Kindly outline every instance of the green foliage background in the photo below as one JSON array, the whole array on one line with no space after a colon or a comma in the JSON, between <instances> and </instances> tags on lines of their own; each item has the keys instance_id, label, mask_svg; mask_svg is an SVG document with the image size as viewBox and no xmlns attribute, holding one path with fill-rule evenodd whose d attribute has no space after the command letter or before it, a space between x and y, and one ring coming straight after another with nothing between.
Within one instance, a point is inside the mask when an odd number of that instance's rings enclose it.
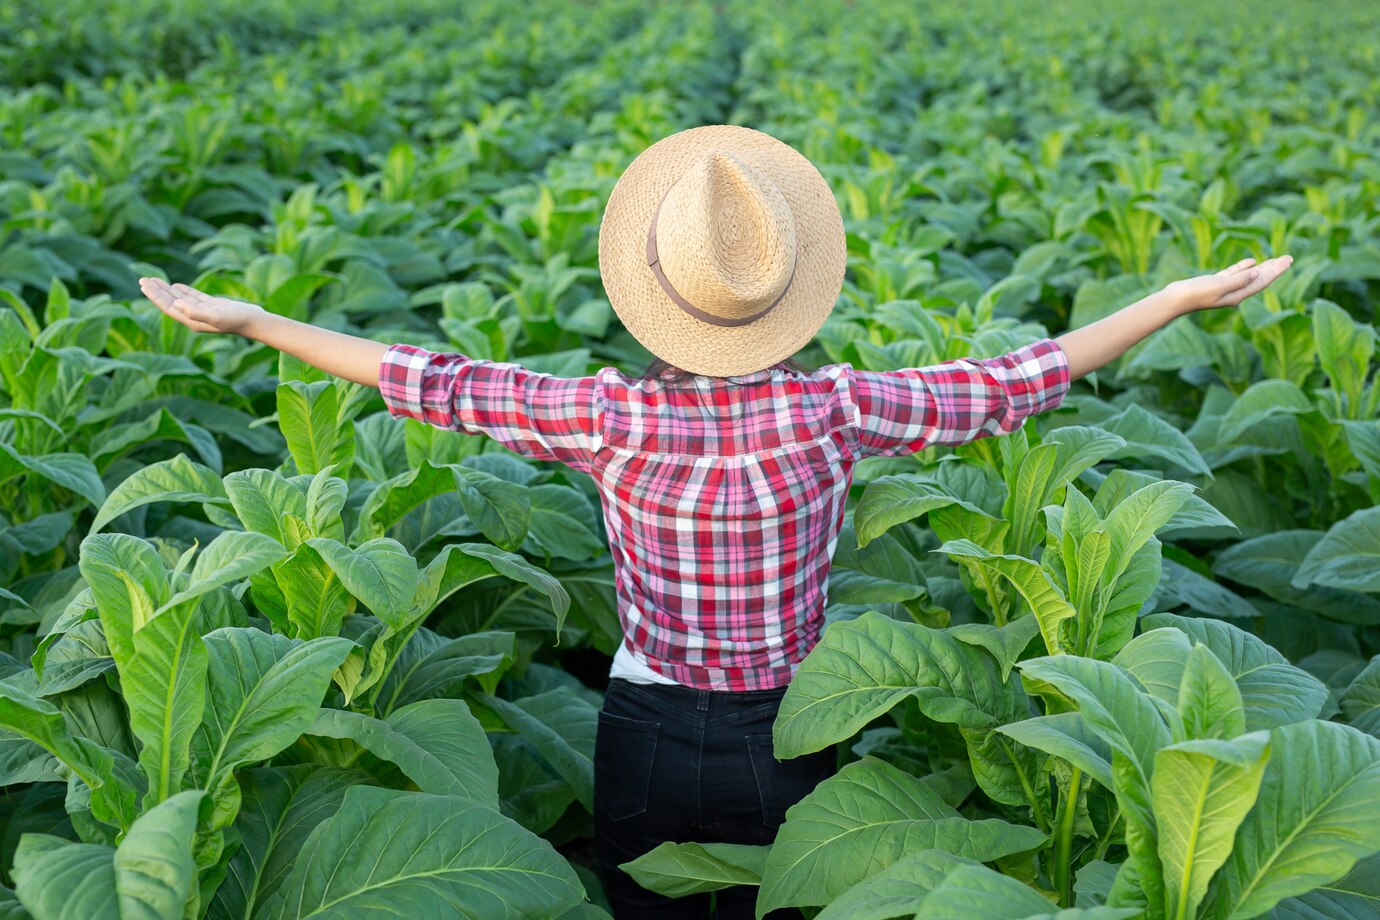
<instances>
[{"instance_id":1,"label":"green foliage background","mask_svg":"<svg viewBox=\"0 0 1380 920\"><path fill-rule=\"evenodd\" d=\"M1380 510L1380 395L1374 360L1380 253L1380 8L1364 3L1014 2L534 3L22 0L0 6L0 917L365 917L372 885L344 836L378 850L382 889L439 916L602 916L591 854L592 751L604 675L620 636L597 496L587 476L519 459L494 443L389 420L378 397L240 339L192 336L139 297L135 278L155 273L327 326L576 376L612 364L633 372L651 356L616 323L596 274L599 214L622 168L655 139L699 123L745 123L788 141L818 165L836 193L848 232L849 270L839 305L803 359L880 370L992 355L1101 317L1174 279L1288 251L1297 261L1283 281L1240 307L1181 318L1073 389L1062 407L1006 437L860 465L830 584L829 628L789 692L774 737L783 758L840 742L842 771L793 811L771 849L691 843L658 849L633 865L644 884L677 894L760 882L759 912L793 904L818 917L902 916L1295 918L1380 917ZM495 858L520 882L505 885L475 873ZM410 888L407 866L425 866L436 889ZM398 832L431 821L431 838Z\"/></svg>"}]
</instances>

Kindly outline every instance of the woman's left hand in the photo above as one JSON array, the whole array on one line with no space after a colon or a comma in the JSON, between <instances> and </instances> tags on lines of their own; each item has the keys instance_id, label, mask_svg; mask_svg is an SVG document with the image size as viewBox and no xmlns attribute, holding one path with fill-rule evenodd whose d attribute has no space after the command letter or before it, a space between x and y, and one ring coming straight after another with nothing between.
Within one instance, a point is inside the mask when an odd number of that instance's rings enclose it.
<instances>
[{"instance_id":1,"label":"woman's left hand","mask_svg":"<svg viewBox=\"0 0 1380 920\"><path fill-rule=\"evenodd\" d=\"M1245 299L1265 289L1292 264L1293 257L1286 254L1266 261L1256 266L1254 258L1248 258L1216 273L1180 280L1167 285L1164 291L1174 305L1177 313L1184 314L1200 310L1237 305Z\"/></svg>"},{"instance_id":2,"label":"woman's left hand","mask_svg":"<svg viewBox=\"0 0 1380 920\"><path fill-rule=\"evenodd\" d=\"M251 325L267 312L259 305L206 294L186 284L171 284L158 278L142 277L138 281L145 296L169 317L197 332L229 333L251 335Z\"/></svg>"}]
</instances>

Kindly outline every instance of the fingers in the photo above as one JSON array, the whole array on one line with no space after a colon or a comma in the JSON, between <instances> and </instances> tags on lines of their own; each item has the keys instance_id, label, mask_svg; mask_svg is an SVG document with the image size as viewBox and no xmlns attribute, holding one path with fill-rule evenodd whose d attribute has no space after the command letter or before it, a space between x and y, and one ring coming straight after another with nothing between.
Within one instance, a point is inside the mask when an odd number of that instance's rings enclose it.
<instances>
[{"instance_id":1,"label":"fingers","mask_svg":"<svg viewBox=\"0 0 1380 920\"><path fill-rule=\"evenodd\" d=\"M1247 287L1257 280L1260 274L1260 269L1251 269L1249 270L1236 270L1230 273L1218 275L1217 291L1220 296L1230 295Z\"/></svg>"},{"instance_id":2,"label":"fingers","mask_svg":"<svg viewBox=\"0 0 1380 920\"><path fill-rule=\"evenodd\" d=\"M179 283L171 286L171 289L180 295L194 302L203 302L211 299L210 296L188 285Z\"/></svg>"},{"instance_id":3,"label":"fingers","mask_svg":"<svg viewBox=\"0 0 1380 920\"><path fill-rule=\"evenodd\" d=\"M1265 261L1252 271L1241 273L1249 277L1248 281L1223 293L1220 302L1223 306L1234 305L1263 290L1276 280L1293 263L1293 257L1287 254Z\"/></svg>"},{"instance_id":4,"label":"fingers","mask_svg":"<svg viewBox=\"0 0 1380 920\"><path fill-rule=\"evenodd\" d=\"M1255 263L1254 257L1248 257L1232 265L1215 273L1218 276L1227 276L1239 272Z\"/></svg>"},{"instance_id":5,"label":"fingers","mask_svg":"<svg viewBox=\"0 0 1380 920\"><path fill-rule=\"evenodd\" d=\"M195 318L194 313L201 302L200 297L206 296L185 285L171 285L167 282L156 278L139 278L140 289L150 301L169 317L197 332L214 331L215 327ZM198 297L190 296L181 289L185 289Z\"/></svg>"},{"instance_id":6,"label":"fingers","mask_svg":"<svg viewBox=\"0 0 1380 920\"><path fill-rule=\"evenodd\" d=\"M167 282L154 278L140 278L139 282L141 290L148 299L163 311L175 319L180 319L173 310L173 302L176 298L169 288Z\"/></svg>"}]
</instances>

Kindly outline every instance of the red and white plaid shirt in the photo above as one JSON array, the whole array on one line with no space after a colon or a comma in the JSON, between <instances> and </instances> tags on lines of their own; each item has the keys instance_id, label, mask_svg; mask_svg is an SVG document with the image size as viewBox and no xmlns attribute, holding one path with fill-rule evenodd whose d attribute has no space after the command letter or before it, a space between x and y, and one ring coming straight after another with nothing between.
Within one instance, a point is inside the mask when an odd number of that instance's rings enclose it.
<instances>
[{"instance_id":1,"label":"red and white plaid shirt","mask_svg":"<svg viewBox=\"0 0 1380 920\"><path fill-rule=\"evenodd\" d=\"M955 360L928 367L876 373L838 363L804 375L779 366L732 378L699 377L680 385L628 377L612 366L582 378L561 378L506 364L396 344L387 351L378 376L388 411L446 429L485 434L529 458L557 461L593 476L600 490L616 577L616 592L625 647L657 673L690 687L733 691L767 689L788 683L823 628L828 576L855 462L866 457L903 455L931 445L958 445L1019 428L1028 416L1059 406L1070 385L1067 356L1047 337L997 358Z\"/></svg>"}]
</instances>

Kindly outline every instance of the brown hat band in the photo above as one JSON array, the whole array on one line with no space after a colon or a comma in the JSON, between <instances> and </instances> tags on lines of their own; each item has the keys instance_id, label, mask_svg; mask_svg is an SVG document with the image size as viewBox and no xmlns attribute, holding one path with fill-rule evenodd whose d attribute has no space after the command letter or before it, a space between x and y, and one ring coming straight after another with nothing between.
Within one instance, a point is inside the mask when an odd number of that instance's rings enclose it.
<instances>
[{"instance_id":1,"label":"brown hat band","mask_svg":"<svg viewBox=\"0 0 1380 920\"><path fill-rule=\"evenodd\" d=\"M666 277L660 265L657 247L656 231L661 207L659 203L649 229L647 241L647 262L660 286L673 302L685 312L694 318L713 325L724 327L732 327L744 325L755 321L766 315L782 301L789 290L795 274L795 266L799 260L794 260L790 275L780 294L771 304L754 314L740 318L727 318L708 313L694 306L677 292Z\"/></svg>"}]
</instances>

